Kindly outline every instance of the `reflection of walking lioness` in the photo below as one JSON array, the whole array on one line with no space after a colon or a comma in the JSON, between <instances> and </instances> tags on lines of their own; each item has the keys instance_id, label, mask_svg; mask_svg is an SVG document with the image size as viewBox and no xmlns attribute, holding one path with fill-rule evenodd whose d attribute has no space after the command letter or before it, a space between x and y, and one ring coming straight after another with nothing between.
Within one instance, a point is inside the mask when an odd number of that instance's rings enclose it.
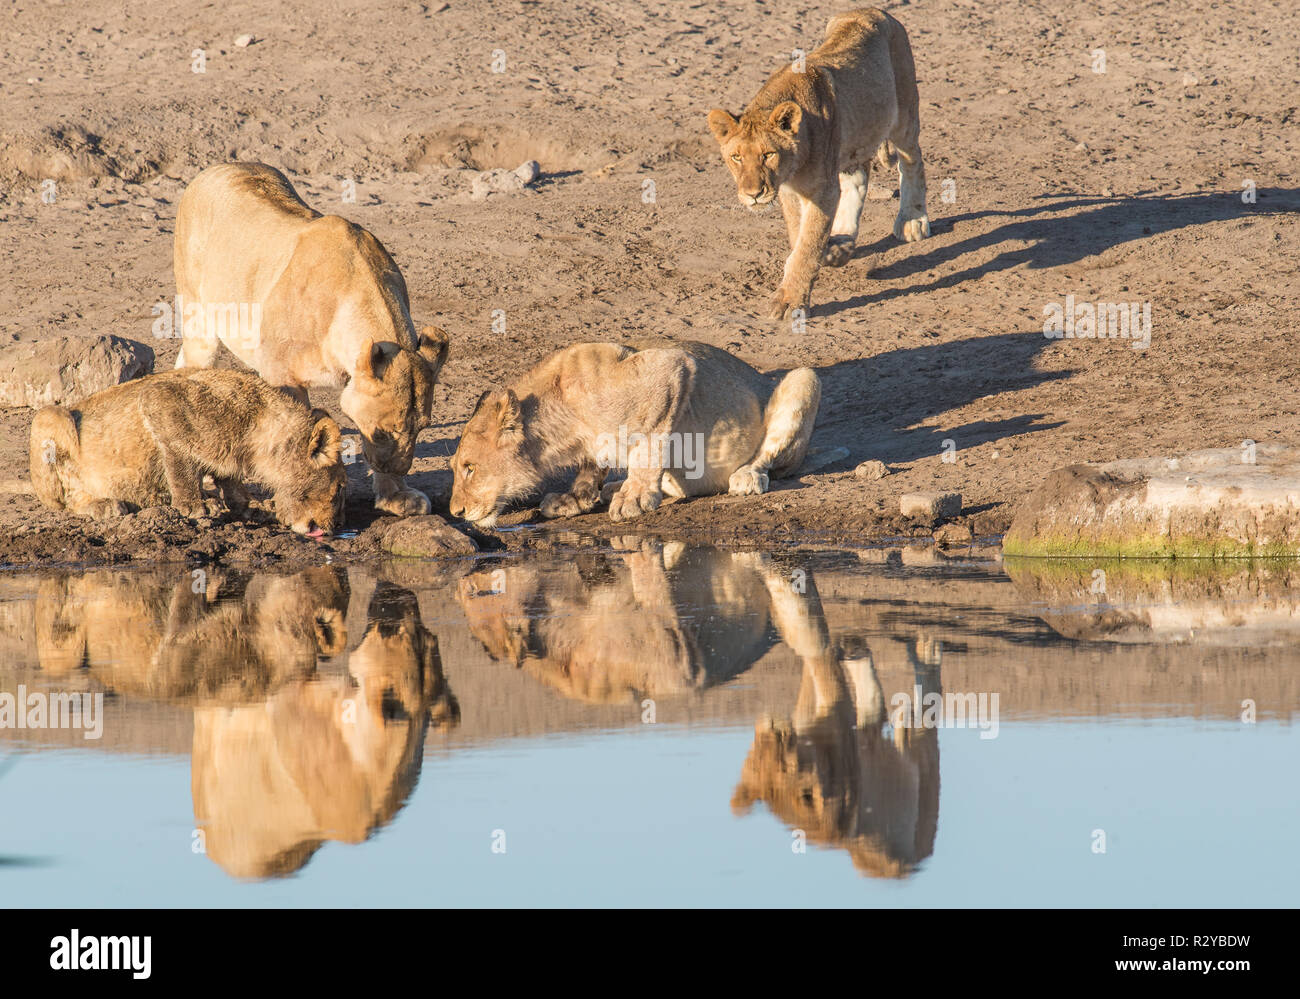
<instances>
[{"instance_id":1,"label":"reflection of walking lioness","mask_svg":"<svg viewBox=\"0 0 1300 999\"><path fill-rule=\"evenodd\" d=\"M847 453L839 449L816 455L805 465L821 394L819 378L811 368L797 368L775 383L726 351L699 342L636 349L611 343L583 343L556 352L502 391L485 393L465 427L453 463L452 515L490 527L509 504L535 494L546 479L569 468L578 470L568 492L546 495L541 502L542 516L559 517L588 512L600 502L605 475L614 467L627 469L627 478L609 498L609 516L619 521L656 509L665 497L764 493L771 477L780 478L830 462Z\"/></svg>"},{"instance_id":2,"label":"reflection of walking lioness","mask_svg":"<svg viewBox=\"0 0 1300 999\"><path fill-rule=\"evenodd\" d=\"M813 580L807 579L807 593L796 594L781 580L769 580L773 617L784 641L803 661L803 678L791 720L760 719L732 801L734 811L743 812L762 800L781 821L804 831L811 842L847 849L859 870L876 877L905 877L933 851L939 808L939 750L937 729L896 727L891 738L882 730L886 719L884 698L869 650L848 657L831 641ZM929 690L938 683L937 671L917 663L917 682Z\"/></svg>"}]
</instances>

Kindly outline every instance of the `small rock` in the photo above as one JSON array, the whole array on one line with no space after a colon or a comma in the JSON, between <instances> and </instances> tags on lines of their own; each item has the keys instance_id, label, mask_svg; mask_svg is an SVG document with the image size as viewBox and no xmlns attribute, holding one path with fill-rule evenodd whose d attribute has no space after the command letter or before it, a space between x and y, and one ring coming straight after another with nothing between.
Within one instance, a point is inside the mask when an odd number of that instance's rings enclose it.
<instances>
[{"instance_id":1,"label":"small rock","mask_svg":"<svg viewBox=\"0 0 1300 999\"><path fill-rule=\"evenodd\" d=\"M147 344L111 335L89 337L73 336L56 337L33 342L17 342L0 347L0 406L27 406L35 408L53 404L69 406L97 392L152 372L154 363L154 352Z\"/></svg>"},{"instance_id":2,"label":"small rock","mask_svg":"<svg viewBox=\"0 0 1300 999\"><path fill-rule=\"evenodd\" d=\"M958 516L962 508L962 498L960 493L917 493L905 494L900 497L900 511L905 517L935 521Z\"/></svg>"},{"instance_id":3,"label":"small rock","mask_svg":"<svg viewBox=\"0 0 1300 999\"><path fill-rule=\"evenodd\" d=\"M241 48L248 47L255 40L253 35L249 34L242 34L234 40L234 45Z\"/></svg>"},{"instance_id":4,"label":"small rock","mask_svg":"<svg viewBox=\"0 0 1300 999\"><path fill-rule=\"evenodd\" d=\"M426 558L470 556L478 552L478 547L471 538L452 527L437 514L396 519L380 528L379 545L385 551L396 556Z\"/></svg>"},{"instance_id":5,"label":"small rock","mask_svg":"<svg viewBox=\"0 0 1300 999\"><path fill-rule=\"evenodd\" d=\"M974 535L972 529L968 525L956 523L948 523L941 526L935 531L933 536L936 542L942 545L952 545L969 544L973 539Z\"/></svg>"},{"instance_id":6,"label":"small rock","mask_svg":"<svg viewBox=\"0 0 1300 999\"><path fill-rule=\"evenodd\" d=\"M1190 73L1185 73L1182 78L1182 85L1185 87L1194 87L1199 85L1199 79L1194 75Z\"/></svg>"},{"instance_id":7,"label":"small rock","mask_svg":"<svg viewBox=\"0 0 1300 999\"><path fill-rule=\"evenodd\" d=\"M884 462L877 460L869 460L861 463L854 470L855 476L862 479L877 480L881 479L890 473Z\"/></svg>"},{"instance_id":8,"label":"small rock","mask_svg":"<svg viewBox=\"0 0 1300 999\"><path fill-rule=\"evenodd\" d=\"M525 162L515 169L514 173L522 182L526 186L531 184L539 177L541 172L539 163L533 159Z\"/></svg>"},{"instance_id":9,"label":"small rock","mask_svg":"<svg viewBox=\"0 0 1300 999\"><path fill-rule=\"evenodd\" d=\"M471 198L476 201L482 201L494 194L518 194L534 182L540 174L540 168L536 161L528 161L512 171L498 168L481 172L474 178L471 188Z\"/></svg>"}]
</instances>

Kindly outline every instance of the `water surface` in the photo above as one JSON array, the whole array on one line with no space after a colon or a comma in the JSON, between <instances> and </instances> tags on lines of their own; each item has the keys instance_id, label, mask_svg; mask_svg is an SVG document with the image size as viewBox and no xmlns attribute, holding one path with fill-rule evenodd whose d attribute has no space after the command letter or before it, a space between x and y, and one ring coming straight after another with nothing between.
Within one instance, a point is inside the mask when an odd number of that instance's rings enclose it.
<instances>
[{"instance_id":1,"label":"water surface","mask_svg":"<svg viewBox=\"0 0 1300 999\"><path fill-rule=\"evenodd\" d=\"M1300 578L1285 564L1242 565L1210 575L1150 563L1135 567L951 558L924 548L767 555L631 540L599 553L305 570L102 570L0 576L0 695L103 694L102 728L0 729L0 884L10 906L630 905L1043 906L1292 906L1300 879L1287 848L1300 815L1294 790Z\"/></svg>"}]
</instances>

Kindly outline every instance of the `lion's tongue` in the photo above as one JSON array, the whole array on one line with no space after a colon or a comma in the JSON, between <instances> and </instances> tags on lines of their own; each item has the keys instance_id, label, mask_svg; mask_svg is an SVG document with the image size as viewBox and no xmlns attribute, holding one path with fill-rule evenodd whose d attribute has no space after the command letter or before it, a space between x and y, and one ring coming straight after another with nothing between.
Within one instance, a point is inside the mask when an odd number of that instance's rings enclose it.
<instances>
[{"instance_id":1,"label":"lion's tongue","mask_svg":"<svg viewBox=\"0 0 1300 999\"><path fill-rule=\"evenodd\" d=\"M306 536L315 539L319 539L323 537L324 533L322 529L318 528L307 533Z\"/></svg>"}]
</instances>

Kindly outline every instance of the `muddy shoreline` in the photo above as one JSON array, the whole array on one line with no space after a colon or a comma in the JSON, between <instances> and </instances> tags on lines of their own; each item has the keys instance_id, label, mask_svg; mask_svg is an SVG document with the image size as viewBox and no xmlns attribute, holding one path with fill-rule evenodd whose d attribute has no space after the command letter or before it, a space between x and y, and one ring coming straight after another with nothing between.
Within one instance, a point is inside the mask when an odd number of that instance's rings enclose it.
<instances>
[{"instance_id":1,"label":"muddy shoreline","mask_svg":"<svg viewBox=\"0 0 1300 999\"><path fill-rule=\"evenodd\" d=\"M350 497L346 509L347 527L336 536L319 540L301 537L266 517L253 522L220 518L189 520L170 508L152 508L115 521L89 521L41 509L30 524L0 532L0 571L27 571L52 568L178 564L189 566L224 565L274 565L288 568L319 563L359 564L401 557L384 542L401 521L373 511L368 497ZM607 549L612 541L645 535L662 541L770 551L874 547L888 542L937 543L956 549L996 547L1005 528L1005 518L990 512L967 513L939 524L922 523L900 516L861 514L834 522L785 509L778 492L743 499L753 507L742 520L734 515L717 517L716 503L742 501L728 497L706 498L669 505L636 521L613 523L603 511L563 520L541 520L535 508L518 509L502 518L498 530L483 530L449 519L445 498L435 497L434 513L447 520L446 527L463 534L483 555ZM413 556L453 558L469 557L473 552L449 550Z\"/></svg>"}]
</instances>

